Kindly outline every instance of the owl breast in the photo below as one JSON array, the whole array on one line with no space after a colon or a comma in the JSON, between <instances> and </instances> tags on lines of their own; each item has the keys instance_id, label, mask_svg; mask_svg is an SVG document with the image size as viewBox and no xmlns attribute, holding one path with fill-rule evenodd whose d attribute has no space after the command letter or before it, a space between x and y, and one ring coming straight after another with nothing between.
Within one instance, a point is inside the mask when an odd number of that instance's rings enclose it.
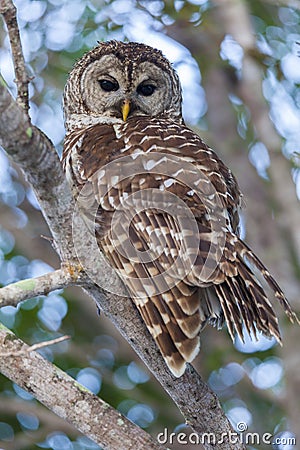
<instances>
[{"instance_id":1,"label":"owl breast","mask_svg":"<svg viewBox=\"0 0 300 450\"><path fill-rule=\"evenodd\" d=\"M99 124L72 131L66 136L64 145L63 164L68 174L70 168L70 180L76 178L76 184L80 187L88 181L99 182L97 188L102 192L119 187L119 193L124 190L125 196L133 191L153 188L171 192L184 198L185 202L195 209L196 215L202 199L194 195L193 187L203 195L212 195L215 191L219 196L225 210L229 211L232 218L228 225L236 230L238 222L238 217L235 213L240 203L240 192L231 171L224 165L210 148L196 135L188 128L167 119L148 118L142 117L115 124ZM105 201L100 194L98 201L104 209L115 208L124 197L115 197L106 195Z\"/></svg>"},{"instance_id":2,"label":"owl breast","mask_svg":"<svg viewBox=\"0 0 300 450\"><path fill-rule=\"evenodd\" d=\"M234 273L235 269L220 252L222 242L233 236L230 232L236 229L238 221L237 207L239 202L239 192L232 174L196 134L187 128L167 119L154 119L142 117L132 119L120 124L99 124L80 130L74 131L66 137L64 162L66 170L76 187L76 196L91 223L96 221L99 244L109 255L114 250L121 253L121 257L133 262L139 268L138 273L146 267L147 277L151 278L157 269L167 272L164 289L183 277L196 286L209 285L217 275L215 269L217 261L227 267L227 272ZM129 265L120 268L123 275ZM89 217L92 209L96 218Z\"/></svg>"}]
</instances>

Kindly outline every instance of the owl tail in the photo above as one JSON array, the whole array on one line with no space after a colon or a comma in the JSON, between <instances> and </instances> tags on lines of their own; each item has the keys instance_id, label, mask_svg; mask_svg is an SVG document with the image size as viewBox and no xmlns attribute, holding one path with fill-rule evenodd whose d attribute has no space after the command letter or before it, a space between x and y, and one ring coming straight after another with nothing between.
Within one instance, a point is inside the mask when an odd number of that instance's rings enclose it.
<instances>
[{"instance_id":1,"label":"owl tail","mask_svg":"<svg viewBox=\"0 0 300 450\"><path fill-rule=\"evenodd\" d=\"M139 310L142 317L146 324L149 331L156 342L167 365L171 371L176 377L180 377L184 373L187 362L192 362L200 351L200 333L207 323L208 323L220 329L224 322L224 315L218 299L212 287L208 288L193 287L186 284L185 281L180 281L178 284L162 294L143 299L132 297Z\"/></svg>"},{"instance_id":2,"label":"owl tail","mask_svg":"<svg viewBox=\"0 0 300 450\"><path fill-rule=\"evenodd\" d=\"M228 328L230 335L234 340L235 331L243 342L244 340L244 326L249 334L257 339L257 330L269 337L275 337L277 341L281 344L281 338L278 324L278 320L271 304L259 280L266 283L280 303L291 322L295 321L300 323L296 315L292 310L290 305L279 286L263 264L245 243L239 240L236 243L237 258L235 262L237 269L237 276L226 277L223 283L215 285L215 291L220 302Z\"/></svg>"},{"instance_id":3,"label":"owl tail","mask_svg":"<svg viewBox=\"0 0 300 450\"><path fill-rule=\"evenodd\" d=\"M199 312L199 305L196 311L186 314L179 305L178 301L178 291L175 286L172 290L152 297L147 299L141 299L133 298L150 333L156 342L165 361L174 376L179 377L184 373L186 366L186 362L192 362L199 352L200 344L199 332L201 327L201 318ZM172 292L175 289L177 292ZM188 298L183 299L188 301Z\"/></svg>"}]
</instances>

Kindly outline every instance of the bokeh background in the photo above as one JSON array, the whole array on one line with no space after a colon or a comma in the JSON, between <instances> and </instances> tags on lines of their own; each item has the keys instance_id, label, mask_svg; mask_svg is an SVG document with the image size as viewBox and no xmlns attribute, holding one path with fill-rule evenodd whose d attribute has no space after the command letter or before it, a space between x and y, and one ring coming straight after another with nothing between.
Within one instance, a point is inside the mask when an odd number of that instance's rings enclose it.
<instances>
[{"instance_id":1,"label":"bokeh background","mask_svg":"<svg viewBox=\"0 0 300 450\"><path fill-rule=\"evenodd\" d=\"M99 41L111 39L140 41L158 48L170 59L178 72L183 86L185 121L211 145L234 172L244 193L245 207L242 213L242 234L278 279L295 309L299 311L300 285L300 216L299 209L300 187L299 153L300 131L300 3L292 0L175 0L169 1L105 0L15 0L28 73L32 78L30 85L30 113L33 122L47 134L61 154L64 131L62 104L62 91L69 71L76 60ZM109 322L97 310L93 302L78 289L70 288L26 301L17 308L8 306L0 309L0 320L28 344L69 334L72 340L39 351L46 357L154 436L168 427L169 432L186 430L182 417L143 364ZM235 427L240 422L246 422L249 431L272 434L282 438L282 443L272 448L287 450L297 448L288 441L299 433L300 414L299 327L288 324L285 318L280 318L284 345L281 350L274 341L261 337L258 342L232 343L225 329L221 332L208 328L202 333L202 350L195 364L201 375L218 395L227 414ZM31 189L16 166L7 159L5 152L0 149L0 287L22 279L40 275L59 267L59 260L51 246L50 234ZM4 377L0 375L0 447L6 450L30 450L43 448L57 450L95 450L99 447L48 411L28 394ZM13 94L16 94L10 48L4 23L0 21L0 69ZM266 448L263 443L250 445L249 448ZM173 444L170 448L196 448Z\"/></svg>"}]
</instances>

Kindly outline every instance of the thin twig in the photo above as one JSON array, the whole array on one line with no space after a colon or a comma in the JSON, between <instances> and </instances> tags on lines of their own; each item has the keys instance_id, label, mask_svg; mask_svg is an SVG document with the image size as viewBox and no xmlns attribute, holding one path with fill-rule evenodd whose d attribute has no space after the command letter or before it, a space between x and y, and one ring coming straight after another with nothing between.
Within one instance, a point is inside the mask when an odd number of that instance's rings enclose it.
<instances>
[{"instance_id":1,"label":"thin twig","mask_svg":"<svg viewBox=\"0 0 300 450\"><path fill-rule=\"evenodd\" d=\"M34 344L30 346L25 346L19 350L11 351L5 351L7 352L0 351L0 357L12 357L24 355L32 351L35 351L42 348L56 344L64 341L70 339L70 336L66 335L54 339L41 342Z\"/></svg>"},{"instance_id":2,"label":"thin twig","mask_svg":"<svg viewBox=\"0 0 300 450\"><path fill-rule=\"evenodd\" d=\"M28 85L30 80L27 74L25 64L21 43L19 30L16 15L17 11L14 5L11 0L0 0L0 12L4 17L8 30L10 40L12 55L15 71L15 82L17 86L18 95L17 96L17 101L25 110L28 115L29 104Z\"/></svg>"}]
</instances>

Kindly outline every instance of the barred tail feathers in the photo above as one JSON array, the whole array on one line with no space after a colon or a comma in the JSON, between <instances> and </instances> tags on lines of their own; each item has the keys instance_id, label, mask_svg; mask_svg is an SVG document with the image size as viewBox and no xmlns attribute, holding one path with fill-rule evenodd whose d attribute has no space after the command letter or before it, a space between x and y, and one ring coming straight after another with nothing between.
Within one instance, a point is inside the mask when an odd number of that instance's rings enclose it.
<instances>
[{"instance_id":1,"label":"barred tail feathers","mask_svg":"<svg viewBox=\"0 0 300 450\"><path fill-rule=\"evenodd\" d=\"M244 343L244 327L250 336L257 338L257 330L269 337L274 337L281 345L281 337L277 318L270 301L261 284L259 278L255 273L256 270L261 274L261 278L266 283L280 303L291 322L300 321L292 310L290 305L280 287L259 259L243 241L239 240L236 243L237 258L235 262L237 269L237 276L227 276L223 282L214 286L216 294L220 302L228 328L229 334L234 341L235 332Z\"/></svg>"}]
</instances>

